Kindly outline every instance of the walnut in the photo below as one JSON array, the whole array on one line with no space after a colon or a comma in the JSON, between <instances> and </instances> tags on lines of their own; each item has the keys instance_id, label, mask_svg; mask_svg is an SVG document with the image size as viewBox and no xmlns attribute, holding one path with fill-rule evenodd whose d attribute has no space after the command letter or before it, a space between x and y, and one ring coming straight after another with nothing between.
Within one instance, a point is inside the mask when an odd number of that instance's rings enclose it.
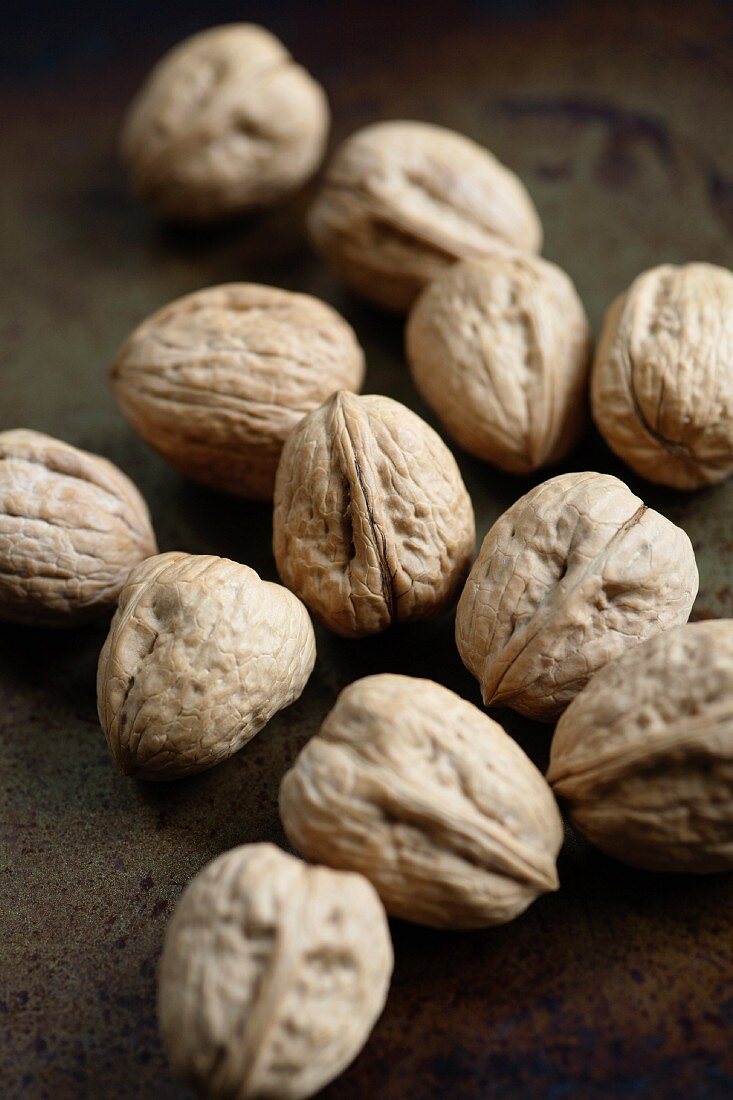
<instances>
[{"instance_id":1,"label":"walnut","mask_svg":"<svg viewBox=\"0 0 733 1100\"><path fill-rule=\"evenodd\" d=\"M295 63L280 41L267 31L251 23L213 27L186 40L162 57L129 107L122 127L120 150L136 194L154 204L163 215L174 219L205 221L276 203L298 189L315 171L323 158L329 127L329 109L323 88L300 66Z\"/></svg>"},{"instance_id":2,"label":"walnut","mask_svg":"<svg viewBox=\"0 0 733 1100\"><path fill-rule=\"evenodd\" d=\"M615 858L636 867L657 871L714 872L733 868L733 620L692 623L649 640L601 670L569 706L559 723L552 744L549 778L558 794L567 801L574 824L595 845Z\"/></svg>"},{"instance_id":3,"label":"walnut","mask_svg":"<svg viewBox=\"0 0 733 1100\"><path fill-rule=\"evenodd\" d=\"M457 644L464 663L480 682L485 705L507 705L530 717L550 721L556 718L600 667L650 636L686 622L699 587L694 552L686 533L645 504L619 479L601 473L565 473L534 488L503 514L487 534L459 602L456 623Z\"/></svg>"},{"instance_id":4,"label":"walnut","mask_svg":"<svg viewBox=\"0 0 733 1100\"><path fill-rule=\"evenodd\" d=\"M384 630L392 623L436 617L452 605L471 564L475 534L473 509L455 460L438 435L412 411L387 397L372 395L360 397L342 391L301 421L285 444L277 474L272 543L280 577L330 630L345 637L358 637Z\"/></svg>"},{"instance_id":5,"label":"walnut","mask_svg":"<svg viewBox=\"0 0 733 1100\"><path fill-rule=\"evenodd\" d=\"M178 299L152 315L137 328L119 351L111 372L111 384L119 406L137 433L179 472L203 484L251 498L271 499L277 465L284 440L305 413L316 408L335 390L360 388L364 373L364 358L351 327L328 305L310 296L252 284L230 284L202 290Z\"/></svg>"},{"instance_id":6,"label":"walnut","mask_svg":"<svg viewBox=\"0 0 733 1100\"><path fill-rule=\"evenodd\" d=\"M112 606L133 564L158 551L147 506L133 483L112 462L30 429L0 432L0 619L36 625L63 627L85 622Z\"/></svg>"},{"instance_id":7,"label":"walnut","mask_svg":"<svg viewBox=\"0 0 733 1100\"><path fill-rule=\"evenodd\" d=\"M280 813L288 838L307 857L364 874L375 885L390 914L438 928L472 928L507 922L525 910L538 895L557 888L556 860L563 834L561 819L549 786L525 754L497 723L446 688L430 681L394 675L376 675L354 682L341 693L317 736L309 741L281 783Z\"/></svg>"},{"instance_id":8,"label":"walnut","mask_svg":"<svg viewBox=\"0 0 733 1100\"><path fill-rule=\"evenodd\" d=\"M223 1100L273 1099L294 1100L311 1096L343 1070L361 1050L384 1005L394 962L385 911L371 885L361 876L308 865L267 843L240 846L219 857L202 870L186 889L167 928L159 975L158 1010L163 1041L174 1070L207 1097Z\"/></svg>"},{"instance_id":9,"label":"walnut","mask_svg":"<svg viewBox=\"0 0 733 1100\"><path fill-rule=\"evenodd\" d=\"M591 396L594 420L609 446L635 471L651 481L681 489L692 489L726 479L733 471L733 272L707 264L697 263L677 267L665 264L640 275L626 292L613 303L606 316L592 372Z\"/></svg>"},{"instance_id":10,"label":"walnut","mask_svg":"<svg viewBox=\"0 0 733 1100\"><path fill-rule=\"evenodd\" d=\"M407 354L416 387L441 420L447 432L467 451L512 473L525 473L562 459L577 442L585 423L585 393L590 352L590 332L586 315L571 280L558 267L533 255L464 260L443 271L421 294L411 313L407 329Z\"/></svg>"},{"instance_id":11,"label":"walnut","mask_svg":"<svg viewBox=\"0 0 733 1100\"><path fill-rule=\"evenodd\" d=\"M508 253L515 249L534 252L541 248L542 229L535 209L521 181L486 150L464 136L438 126L408 121L391 121L368 126L356 132L339 147L328 166L322 187L309 213L308 228L314 246L348 283L364 296L385 307L400 311L407 310L422 287L457 259Z\"/></svg>"},{"instance_id":12,"label":"walnut","mask_svg":"<svg viewBox=\"0 0 733 1100\"><path fill-rule=\"evenodd\" d=\"M257 734L276 713L299 697L315 664L315 640L309 616L300 601L280 585L262 581L254 569L222 558L171 552L147 560L130 573L99 660L97 679L98 712L112 755L123 773L147 780L167 780L206 769L233 754Z\"/></svg>"}]
</instances>

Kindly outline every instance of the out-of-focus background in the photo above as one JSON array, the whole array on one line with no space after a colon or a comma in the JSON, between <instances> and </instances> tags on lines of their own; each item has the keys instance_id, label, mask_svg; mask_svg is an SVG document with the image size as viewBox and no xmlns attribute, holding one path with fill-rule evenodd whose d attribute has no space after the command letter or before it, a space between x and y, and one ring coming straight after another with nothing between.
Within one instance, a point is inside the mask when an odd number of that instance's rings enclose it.
<instances>
[{"instance_id":1,"label":"out-of-focus background","mask_svg":"<svg viewBox=\"0 0 733 1100\"><path fill-rule=\"evenodd\" d=\"M403 361L401 321L357 301L312 254L303 235L303 215L316 183L283 207L223 228L185 232L163 227L128 195L114 152L119 117L150 65L171 45L202 27L240 19L264 23L325 86L333 106L333 143L368 121L394 117L425 119L456 128L488 146L524 179L545 222L545 254L570 271L596 327L606 306L640 270L663 261L705 260L733 266L733 6L722 3L516 0L391 3L382 0L258 2L25 2L4 7L0 35L0 426L41 429L112 458L136 480L150 504L161 548L226 554L273 578L269 509L224 498L183 482L135 438L115 410L104 376L118 344L143 316L181 293L238 278L271 283L322 295L345 314L368 352L367 390L390 393L432 419L415 395ZM264 838L284 843L275 808L279 778L347 683L359 675L388 670L433 677L478 704L478 686L460 665L449 618L352 644L318 633L319 663L303 697L234 758L208 773L162 787L123 781L114 771L95 715L94 671L106 624L66 633L0 628L0 1095L10 1098L184 1098L160 1050L155 1019L155 969L165 924L185 882L210 858L237 843ZM480 933L440 934L394 922L397 962L391 999L364 1053L323 1095L331 1100L506 1100L602 1097L703 1100L733 1096L733 881L722 875L698 880L640 874L612 863L570 835L560 862L562 888L508 926ZM703 580L693 617L732 616L733 489L728 485L688 496L654 488L631 476L591 434L568 466L613 471L690 533ZM458 453L475 504L480 538L500 513L538 479L512 479ZM546 761L550 730L499 714L541 767Z\"/></svg>"}]
</instances>

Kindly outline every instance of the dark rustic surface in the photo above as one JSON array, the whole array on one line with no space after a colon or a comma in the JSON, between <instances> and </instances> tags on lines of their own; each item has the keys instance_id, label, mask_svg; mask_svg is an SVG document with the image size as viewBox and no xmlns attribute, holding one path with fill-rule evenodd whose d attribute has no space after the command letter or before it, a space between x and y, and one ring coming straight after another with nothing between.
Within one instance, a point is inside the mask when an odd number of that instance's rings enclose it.
<instances>
[{"instance_id":1,"label":"dark rustic surface","mask_svg":"<svg viewBox=\"0 0 733 1100\"><path fill-rule=\"evenodd\" d=\"M235 228L188 234L162 229L127 197L112 149L119 114L149 63L168 45L203 25L246 16L267 22L325 83L334 107L336 139L371 119L399 116L436 120L478 137L523 176L547 228L545 254L570 270L597 326L605 305L639 270L658 262L703 259L733 266L733 66L731 10L716 3L316 3L39 4L32 1L4 14L1 166L0 425L39 428L112 458L136 480L150 504L162 548L226 554L273 578L269 512L186 485L139 443L116 413L104 379L117 344L142 316L177 295L220 280L253 279L318 293L336 305L353 322L369 356L368 390L386 392L420 409L403 363L401 324L351 298L309 252L301 230L306 198ZM55 634L9 627L0 630L0 1020L2 1097L172 1098L187 1095L170 1077L157 1037L154 1007L155 969L165 923L184 884L207 860L234 844L268 838L283 842L276 811L278 779L346 683L362 674L389 670L434 677L478 703L479 691L458 660L450 620L354 644L320 635L317 669L303 697L233 759L205 775L161 787L121 780L111 764L95 715L94 664L106 627ZM561 860L562 889L509 926L481 933L442 934L395 924L396 973L388 1007L363 1055L323 1096L337 1100L457 1100L585 1097L714 1098L733 1095L733 876L684 879L626 871L570 836ZM637 492L685 527L696 545L702 581L695 617L732 615L733 484L687 497L630 481ZM477 510L480 534L528 486L459 455ZM546 760L549 731L503 716L539 764ZM571 465L624 473L593 438Z\"/></svg>"}]
</instances>

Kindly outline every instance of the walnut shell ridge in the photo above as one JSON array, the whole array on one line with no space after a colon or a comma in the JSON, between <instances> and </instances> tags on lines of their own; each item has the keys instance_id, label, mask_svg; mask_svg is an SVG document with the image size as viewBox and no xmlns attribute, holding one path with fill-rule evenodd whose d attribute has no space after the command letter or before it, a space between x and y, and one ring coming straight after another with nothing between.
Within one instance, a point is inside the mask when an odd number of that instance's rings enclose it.
<instances>
[{"instance_id":1,"label":"walnut shell ridge","mask_svg":"<svg viewBox=\"0 0 733 1100\"><path fill-rule=\"evenodd\" d=\"M520 179L484 148L457 132L421 122L395 120L371 125L357 131L339 146L327 167L320 190L308 214L308 232L315 248L355 290L382 306L399 311L407 310L421 289L447 266L459 259L522 250L536 253L541 248L542 230L538 215Z\"/></svg>"},{"instance_id":2,"label":"walnut shell ridge","mask_svg":"<svg viewBox=\"0 0 733 1100\"><path fill-rule=\"evenodd\" d=\"M301 187L316 170L324 155L330 120L327 98L321 87L301 66L297 65L279 40L262 27L242 23L210 28L181 42L158 62L126 112L119 146L136 194L156 206L162 215L179 220L208 221L279 202Z\"/></svg>"},{"instance_id":3,"label":"walnut shell ridge","mask_svg":"<svg viewBox=\"0 0 733 1100\"><path fill-rule=\"evenodd\" d=\"M560 719L552 744L549 778L557 794L566 800L573 822L588 840L606 853L633 866L654 871L706 873L733 869L733 620L692 623L651 639L603 668L579 694Z\"/></svg>"},{"instance_id":4,"label":"walnut shell ridge","mask_svg":"<svg viewBox=\"0 0 733 1100\"><path fill-rule=\"evenodd\" d=\"M132 571L120 595L118 608L99 658L97 684L99 717L112 755L123 773L147 780L168 780L206 769L232 755L258 733L275 714L301 696L315 662L315 641L311 621L302 603L282 586L261 580L251 568L219 557L171 552L147 560Z\"/></svg>"},{"instance_id":5,"label":"walnut shell ridge","mask_svg":"<svg viewBox=\"0 0 733 1100\"><path fill-rule=\"evenodd\" d=\"M339 389L360 389L364 374L364 355L351 328L332 307L310 296L244 282L208 288L177 299L145 320L123 344L111 369L110 382L119 407L138 435L180 473L208 486L250 498L270 500L282 444L299 420Z\"/></svg>"},{"instance_id":6,"label":"walnut shell ridge","mask_svg":"<svg viewBox=\"0 0 733 1100\"><path fill-rule=\"evenodd\" d=\"M112 606L132 566L158 551L147 506L134 484L110 461L33 430L19 429L0 432L0 619L34 625L64 627L86 622Z\"/></svg>"},{"instance_id":7,"label":"walnut shell ridge","mask_svg":"<svg viewBox=\"0 0 733 1100\"><path fill-rule=\"evenodd\" d=\"M569 277L553 264L533 255L516 255L464 260L443 271L421 294L411 312L406 333L407 356L415 386L440 419L449 435L468 452L511 473L526 473L561 460L577 443L586 421L586 390L591 344L589 324L577 293Z\"/></svg>"},{"instance_id":8,"label":"walnut shell ridge","mask_svg":"<svg viewBox=\"0 0 733 1100\"><path fill-rule=\"evenodd\" d=\"M637 473L651 481L686 491L721 481L733 473L733 272L709 264L693 263L679 267L664 265L641 274L607 312L592 372L591 398L594 420L610 448Z\"/></svg>"},{"instance_id":9,"label":"walnut shell ridge","mask_svg":"<svg viewBox=\"0 0 733 1100\"><path fill-rule=\"evenodd\" d=\"M189 883L167 927L159 974L158 1011L163 1041L174 1070L206 1096L218 1100L298 1100L311 1096L341 1072L359 1053L384 1006L394 962L385 912L372 886L361 876L308 865L267 843L238 846L210 863Z\"/></svg>"},{"instance_id":10,"label":"walnut shell ridge","mask_svg":"<svg viewBox=\"0 0 733 1100\"><path fill-rule=\"evenodd\" d=\"M381 632L393 623L437 617L452 605L471 564L475 535L473 508L454 458L437 433L407 407L380 395L359 396L341 391L299 423L286 442L278 469L274 499L273 548L280 577L330 630L347 638Z\"/></svg>"},{"instance_id":11,"label":"walnut shell ridge","mask_svg":"<svg viewBox=\"0 0 733 1100\"><path fill-rule=\"evenodd\" d=\"M685 532L644 504L621 480L605 474L587 472L562 474L537 486L506 511L488 532L459 601L456 620L456 642L464 663L479 681L486 706L506 705L530 717L550 722L559 715L595 672L609 661L653 635L686 622L698 590L698 575L693 548Z\"/></svg>"},{"instance_id":12,"label":"walnut shell ridge","mask_svg":"<svg viewBox=\"0 0 733 1100\"><path fill-rule=\"evenodd\" d=\"M431 681L386 674L360 679L342 691L317 736L308 741L280 786L280 815L289 840L308 858L364 874L374 884L390 914L437 928L474 928L507 922L526 909L538 895L557 888L556 858L563 838L561 818L548 784L526 755L495 721L449 690Z\"/></svg>"}]
</instances>

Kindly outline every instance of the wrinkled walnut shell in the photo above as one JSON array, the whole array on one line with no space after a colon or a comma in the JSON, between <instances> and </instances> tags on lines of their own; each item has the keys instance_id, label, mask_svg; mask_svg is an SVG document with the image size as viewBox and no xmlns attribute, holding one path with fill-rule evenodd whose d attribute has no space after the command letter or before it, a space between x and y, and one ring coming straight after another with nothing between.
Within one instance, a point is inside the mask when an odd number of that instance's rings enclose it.
<instances>
[{"instance_id":1,"label":"wrinkled walnut shell","mask_svg":"<svg viewBox=\"0 0 733 1100\"><path fill-rule=\"evenodd\" d=\"M391 121L368 126L351 135L337 150L327 168L321 189L308 215L308 231L316 249L354 289L382 306L399 311L408 309L421 289L446 267L458 259L520 250L534 252L541 248L542 232L537 213L521 181L487 150L457 132L421 122Z\"/></svg>"},{"instance_id":2,"label":"wrinkled walnut shell","mask_svg":"<svg viewBox=\"0 0 733 1100\"><path fill-rule=\"evenodd\" d=\"M559 722L552 744L549 778L557 794L567 801L573 822L588 840L606 853L632 866L655 871L711 872L733 870L733 620L692 623L646 642L601 670L571 704Z\"/></svg>"},{"instance_id":3,"label":"wrinkled walnut shell","mask_svg":"<svg viewBox=\"0 0 733 1100\"><path fill-rule=\"evenodd\" d=\"M279 711L299 697L311 673L315 658L315 642L311 620L300 601L280 585L262 581L253 569L226 559L173 552L151 558L132 571L120 595L119 605L99 659L97 683L99 717L112 755L123 773L147 780L168 780L209 768L239 750Z\"/></svg>"},{"instance_id":4,"label":"wrinkled walnut shell","mask_svg":"<svg viewBox=\"0 0 733 1100\"><path fill-rule=\"evenodd\" d=\"M452 605L471 564L475 536L473 508L453 456L433 429L406 407L384 396L339 393L298 425L285 444L277 474L272 543L280 577L330 630L345 637L358 637L382 631L393 623L436 617Z\"/></svg>"},{"instance_id":5,"label":"wrinkled walnut shell","mask_svg":"<svg viewBox=\"0 0 733 1100\"><path fill-rule=\"evenodd\" d=\"M158 551L147 506L133 483L109 461L38 432L20 429L0 433L0 619L43 626L71 626L89 620L113 605L132 566Z\"/></svg>"},{"instance_id":6,"label":"wrinkled walnut shell","mask_svg":"<svg viewBox=\"0 0 733 1100\"><path fill-rule=\"evenodd\" d=\"M564 474L542 483L519 500L498 519L485 538L457 607L456 640L464 663L479 681L486 706L506 705L531 717L549 722L558 716L599 668L648 637L686 622L698 590L698 573L689 536L663 516L644 505L621 480L608 475L586 472Z\"/></svg>"},{"instance_id":7,"label":"wrinkled walnut shell","mask_svg":"<svg viewBox=\"0 0 733 1100\"><path fill-rule=\"evenodd\" d=\"M308 742L281 784L280 813L288 838L306 857L364 874L374 884L390 914L438 928L470 928L502 923L520 914L540 894L558 888L555 861L564 835L560 816L549 786L530 760L497 723L449 690L431 681L393 675L376 675L354 682L341 693L317 736Z\"/></svg>"},{"instance_id":8,"label":"wrinkled walnut shell","mask_svg":"<svg viewBox=\"0 0 733 1100\"><path fill-rule=\"evenodd\" d=\"M337 390L361 388L365 360L351 328L329 305L313 297L255 284L230 284L201 290L174 301L145 320L122 346L111 370L110 382L120 409L139 436L179 472L203 484L249 498L271 499L277 465L284 441L301 418Z\"/></svg>"},{"instance_id":9,"label":"wrinkled walnut shell","mask_svg":"<svg viewBox=\"0 0 733 1100\"><path fill-rule=\"evenodd\" d=\"M664 485L687 490L725 480L733 471L733 272L709 264L695 263L682 266L664 265L641 274L607 312L592 373L592 410L597 426L611 449L641 476Z\"/></svg>"},{"instance_id":10,"label":"wrinkled walnut shell","mask_svg":"<svg viewBox=\"0 0 733 1100\"><path fill-rule=\"evenodd\" d=\"M407 354L415 386L443 423L447 432L471 454L513 473L526 473L560 460L575 446L584 427L586 414L585 392L590 354L590 330L583 306L570 279L560 268L538 257L520 254L459 262L441 273L422 293L411 312L406 334Z\"/></svg>"},{"instance_id":11,"label":"wrinkled walnut shell","mask_svg":"<svg viewBox=\"0 0 733 1100\"><path fill-rule=\"evenodd\" d=\"M361 876L310 866L266 843L237 847L211 862L187 887L167 928L159 975L158 1010L163 1041L174 1070L212 1100L298 1100L309 1097L340 1073L358 1054L383 1009L394 961L385 912L372 886Z\"/></svg>"}]
</instances>

